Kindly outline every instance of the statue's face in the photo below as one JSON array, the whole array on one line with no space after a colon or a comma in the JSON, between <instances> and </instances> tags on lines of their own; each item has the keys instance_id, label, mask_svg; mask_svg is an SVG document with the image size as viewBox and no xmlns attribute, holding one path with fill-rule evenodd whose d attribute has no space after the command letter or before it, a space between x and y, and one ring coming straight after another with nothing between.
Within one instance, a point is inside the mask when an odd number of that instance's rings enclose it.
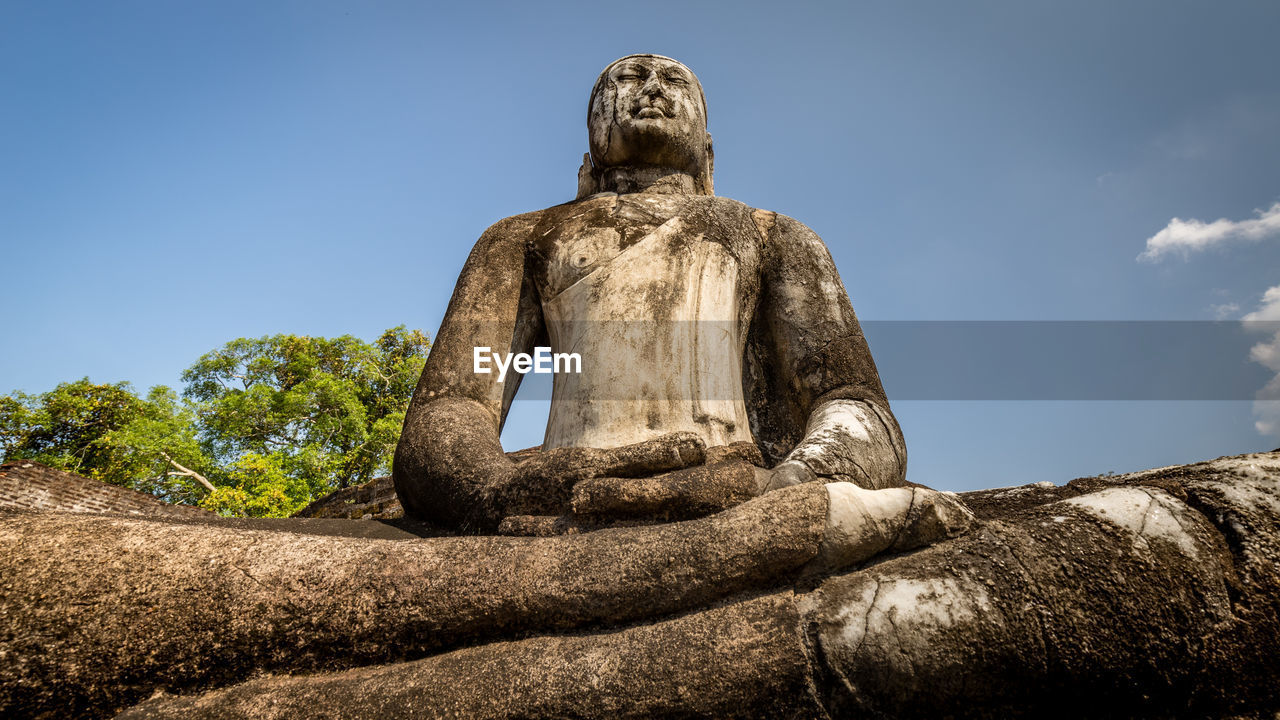
<instances>
[{"instance_id":1,"label":"statue's face","mask_svg":"<svg viewBox=\"0 0 1280 720\"><path fill-rule=\"evenodd\" d=\"M595 97L589 112L589 128L593 161L599 166L663 166L696 174L705 161L709 140L701 88L697 78L683 65L670 59L650 56L633 56L618 61L606 71L604 83Z\"/></svg>"}]
</instances>

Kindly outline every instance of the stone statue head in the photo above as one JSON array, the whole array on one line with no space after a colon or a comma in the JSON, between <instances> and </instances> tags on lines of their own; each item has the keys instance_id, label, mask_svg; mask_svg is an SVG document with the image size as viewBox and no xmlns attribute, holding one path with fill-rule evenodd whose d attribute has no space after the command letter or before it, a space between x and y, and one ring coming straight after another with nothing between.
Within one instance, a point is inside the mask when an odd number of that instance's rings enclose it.
<instances>
[{"instance_id":1,"label":"stone statue head","mask_svg":"<svg viewBox=\"0 0 1280 720\"><path fill-rule=\"evenodd\" d=\"M713 155L711 137L707 130L706 102L701 84L691 70L674 59L652 54L634 54L618 59L606 67L595 83L589 100L588 121L590 150L579 173L579 199L601 190L600 179L606 169L617 167L642 167L669 168L693 176L696 193L712 195Z\"/></svg>"}]
</instances>

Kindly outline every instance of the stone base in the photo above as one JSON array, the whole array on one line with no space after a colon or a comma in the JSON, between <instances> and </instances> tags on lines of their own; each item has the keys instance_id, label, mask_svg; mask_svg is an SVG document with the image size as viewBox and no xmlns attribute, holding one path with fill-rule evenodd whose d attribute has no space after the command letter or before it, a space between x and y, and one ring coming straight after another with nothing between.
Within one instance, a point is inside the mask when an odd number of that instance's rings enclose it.
<instances>
[{"instance_id":1,"label":"stone base","mask_svg":"<svg viewBox=\"0 0 1280 720\"><path fill-rule=\"evenodd\" d=\"M823 533L825 495L816 484L788 487L702 520L543 538L445 537L327 532L307 524L394 527L377 521L297 519L264 526L190 520L167 521L24 511L0 512L0 714L6 717L109 716L140 718L433 717L1272 717L1280 706L1280 453L1266 453L1120 475L963 494L983 523L964 536L819 579L799 575Z\"/></svg>"}]
</instances>

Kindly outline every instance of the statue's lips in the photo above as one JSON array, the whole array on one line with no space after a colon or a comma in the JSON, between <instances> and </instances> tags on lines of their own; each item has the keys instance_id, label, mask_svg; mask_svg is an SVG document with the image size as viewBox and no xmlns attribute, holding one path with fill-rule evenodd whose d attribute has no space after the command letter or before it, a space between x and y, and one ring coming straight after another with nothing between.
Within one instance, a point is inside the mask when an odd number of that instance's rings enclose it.
<instances>
[{"instance_id":1,"label":"statue's lips","mask_svg":"<svg viewBox=\"0 0 1280 720\"><path fill-rule=\"evenodd\" d=\"M669 113L658 107L651 107L653 106L640 109L634 113L637 118L644 119L667 118L672 116Z\"/></svg>"}]
</instances>

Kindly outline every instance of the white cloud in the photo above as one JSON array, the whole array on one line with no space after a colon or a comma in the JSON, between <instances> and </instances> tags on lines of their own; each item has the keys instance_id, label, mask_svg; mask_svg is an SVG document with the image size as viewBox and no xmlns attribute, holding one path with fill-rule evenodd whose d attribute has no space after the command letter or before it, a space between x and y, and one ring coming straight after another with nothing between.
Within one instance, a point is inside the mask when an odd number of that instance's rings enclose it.
<instances>
[{"instance_id":1,"label":"white cloud","mask_svg":"<svg viewBox=\"0 0 1280 720\"><path fill-rule=\"evenodd\" d=\"M1266 343L1260 343L1251 348L1250 359L1251 360L1271 369L1280 372L1280 334L1271 341Z\"/></svg>"},{"instance_id":2,"label":"white cloud","mask_svg":"<svg viewBox=\"0 0 1280 720\"><path fill-rule=\"evenodd\" d=\"M1166 227L1146 241L1146 250L1137 257L1141 261L1156 261L1168 255L1175 254L1185 257L1192 252L1206 249L1233 241L1257 241L1273 235L1280 236L1280 202L1276 202L1269 209L1256 211L1259 217L1238 221L1234 221L1223 218L1207 223L1194 219L1184 220L1174 217Z\"/></svg>"},{"instance_id":3,"label":"white cloud","mask_svg":"<svg viewBox=\"0 0 1280 720\"><path fill-rule=\"evenodd\" d=\"M1277 373L1258 394L1252 410L1256 418L1255 427L1260 434L1280 438L1280 330L1275 326L1280 320L1280 286L1270 287L1264 294L1260 307L1242 318L1245 322L1265 323L1253 326L1253 330L1271 333L1271 338L1252 347L1250 353L1250 359Z\"/></svg>"},{"instance_id":4,"label":"white cloud","mask_svg":"<svg viewBox=\"0 0 1280 720\"><path fill-rule=\"evenodd\" d=\"M1265 436L1280 438L1280 401L1270 400L1259 400L1254 402L1253 413L1256 418L1255 425L1257 432ZM1264 391L1274 397L1280 394L1280 375L1269 383Z\"/></svg>"},{"instance_id":5,"label":"white cloud","mask_svg":"<svg viewBox=\"0 0 1280 720\"><path fill-rule=\"evenodd\" d=\"M1215 319L1220 320L1224 320L1234 315L1239 312L1240 307L1237 303L1231 302L1221 304L1214 304L1210 306L1210 310L1214 313Z\"/></svg>"},{"instance_id":6,"label":"white cloud","mask_svg":"<svg viewBox=\"0 0 1280 720\"><path fill-rule=\"evenodd\" d=\"M1267 289L1262 298L1262 304L1259 309L1243 316L1242 321L1280 321L1280 285ZM1280 367L1272 368L1280 371Z\"/></svg>"}]
</instances>

